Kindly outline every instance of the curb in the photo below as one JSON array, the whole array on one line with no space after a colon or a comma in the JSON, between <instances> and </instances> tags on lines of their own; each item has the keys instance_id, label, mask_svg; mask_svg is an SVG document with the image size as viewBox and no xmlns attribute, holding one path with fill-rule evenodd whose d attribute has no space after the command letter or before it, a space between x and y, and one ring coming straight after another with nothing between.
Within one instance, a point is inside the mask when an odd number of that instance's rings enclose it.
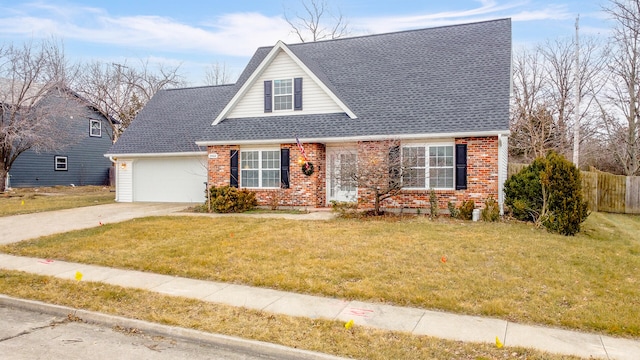
<instances>
[{"instance_id":1,"label":"curb","mask_svg":"<svg viewBox=\"0 0 640 360\"><path fill-rule=\"evenodd\" d=\"M302 350L266 342L244 339L236 337L199 331L191 329L165 325L101 313L78 309L36 301L15 298L0 294L0 305L29 311L38 312L66 318L69 314L78 317L81 321L91 324L96 324L112 328L118 326L124 328L140 329L146 335L155 335L177 339L187 342L240 351L240 352L286 360L346 360L339 357L306 350Z\"/></svg>"}]
</instances>

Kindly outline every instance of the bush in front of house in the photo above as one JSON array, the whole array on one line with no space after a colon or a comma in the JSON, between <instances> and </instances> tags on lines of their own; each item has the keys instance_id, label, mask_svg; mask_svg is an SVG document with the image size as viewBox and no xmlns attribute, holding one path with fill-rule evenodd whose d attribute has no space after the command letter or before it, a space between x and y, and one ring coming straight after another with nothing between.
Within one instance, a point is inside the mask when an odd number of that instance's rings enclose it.
<instances>
[{"instance_id":1,"label":"bush in front of house","mask_svg":"<svg viewBox=\"0 0 640 360\"><path fill-rule=\"evenodd\" d=\"M526 221L530 221L543 226L550 231L564 235L574 235L580 231L580 224L585 221L589 214L587 204L583 197L581 181L579 169L561 155L554 152L549 152L546 157L541 157L537 159L530 165L508 179L505 183L505 202L516 218Z\"/></svg>"},{"instance_id":2,"label":"bush in front of house","mask_svg":"<svg viewBox=\"0 0 640 360\"><path fill-rule=\"evenodd\" d=\"M436 193L434 189L431 189L429 198L430 206L429 219L433 220L438 217L439 213L439 206L438 199Z\"/></svg>"},{"instance_id":3,"label":"bush in front of house","mask_svg":"<svg viewBox=\"0 0 640 360\"><path fill-rule=\"evenodd\" d=\"M459 209L456 208L454 203L450 201L447 204L448 209L450 218L458 218L459 216Z\"/></svg>"},{"instance_id":4,"label":"bush in front of house","mask_svg":"<svg viewBox=\"0 0 640 360\"><path fill-rule=\"evenodd\" d=\"M462 203L459 209L458 214L458 218L462 220L472 220L473 211L475 208L475 203L474 201L470 199Z\"/></svg>"},{"instance_id":5,"label":"bush in front of house","mask_svg":"<svg viewBox=\"0 0 640 360\"><path fill-rule=\"evenodd\" d=\"M507 179L504 185L505 203L510 209L513 216L519 220L536 222L538 218L543 205L542 200L542 188L540 180L540 173L546 169L546 158L536 158L532 164L522 169L521 171Z\"/></svg>"},{"instance_id":6,"label":"bush in front of house","mask_svg":"<svg viewBox=\"0 0 640 360\"><path fill-rule=\"evenodd\" d=\"M233 213L244 212L252 209L258 204L254 192L244 189L238 189L234 187L227 186L217 187L213 186L209 189L210 193L209 201L211 202L211 210L220 213Z\"/></svg>"},{"instance_id":7,"label":"bush in front of house","mask_svg":"<svg viewBox=\"0 0 640 360\"><path fill-rule=\"evenodd\" d=\"M493 197L489 197L485 202L485 206L481 213L481 217L483 221L488 222L497 222L500 218L500 209L497 201Z\"/></svg>"}]
</instances>

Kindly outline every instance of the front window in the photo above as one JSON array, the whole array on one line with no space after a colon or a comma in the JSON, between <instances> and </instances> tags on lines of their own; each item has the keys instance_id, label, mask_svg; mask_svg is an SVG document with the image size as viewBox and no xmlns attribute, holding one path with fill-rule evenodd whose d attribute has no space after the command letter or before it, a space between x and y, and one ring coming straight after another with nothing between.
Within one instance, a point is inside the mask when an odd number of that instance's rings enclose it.
<instances>
[{"instance_id":1,"label":"front window","mask_svg":"<svg viewBox=\"0 0 640 360\"><path fill-rule=\"evenodd\" d=\"M293 83L292 79L285 79L283 80L274 80L273 85L274 96L273 100L274 104L274 110L291 110L293 106Z\"/></svg>"},{"instance_id":2,"label":"front window","mask_svg":"<svg viewBox=\"0 0 640 360\"><path fill-rule=\"evenodd\" d=\"M430 188L454 188L454 171L453 150L453 146L433 146L429 148L429 176Z\"/></svg>"},{"instance_id":3,"label":"front window","mask_svg":"<svg viewBox=\"0 0 640 360\"><path fill-rule=\"evenodd\" d=\"M454 162L453 145L444 145L428 146L407 146L402 148L403 168L403 186L407 188L414 188L423 189L427 188L440 189L454 189Z\"/></svg>"},{"instance_id":4,"label":"front window","mask_svg":"<svg viewBox=\"0 0 640 360\"><path fill-rule=\"evenodd\" d=\"M256 188L276 188L280 187L280 150L250 150L248 151L241 151L240 156L240 162L241 174L240 172L241 187Z\"/></svg>"},{"instance_id":5,"label":"front window","mask_svg":"<svg viewBox=\"0 0 640 360\"><path fill-rule=\"evenodd\" d=\"M54 167L55 171L66 171L68 170L67 165L67 157L65 156L55 156L54 161Z\"/></svg>"},{"instance_id":6,"label":"front window","mask_svg":"<svg viewBox=\"0 0 640 360\"><path fill-rule=\"evenodd\" d=\"M93 137L101 137L101 121L99 120L90 120L90 136Z\"/></svg>"}]
</instances>

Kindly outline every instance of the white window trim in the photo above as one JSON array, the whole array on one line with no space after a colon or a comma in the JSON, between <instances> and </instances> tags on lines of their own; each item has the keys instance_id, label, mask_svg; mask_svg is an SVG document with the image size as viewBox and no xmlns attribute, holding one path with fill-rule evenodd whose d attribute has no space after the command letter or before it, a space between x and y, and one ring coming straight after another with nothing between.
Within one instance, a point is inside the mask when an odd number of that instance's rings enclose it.
<instances>
[{"instance_id":1,"label":"white window trim","mask_svg":"<svg viewBox=\"0 0 640 360\"><path fill-rule=\"evenodd\" d=\"M279 174L278 178L280 179L282 175L281 174L280 151L281 151L280 147L242 147L239 151L238 158L239 156L238 167L239 187L241 188L261 190L264 189L279 189L281 186L271 187L262 187L262 170L276 170L274 169L262 169L262 158L263 152L268 151L278 151L278 161L279 165L277 169ZM258 187L251 187L242 185L242 152L252 152L256 150L259 154L258 159L258 169L251 169L254 170L258 170Z\"/></svg>"},{"instance_id":2,"label":"white window trim","mask_svg":"<svg viewBox=\"0 0 640 360\"><path fill-rule=\"evenodd\" d=\"M92 119L90 119L89 130L90 137L102 137L101 131L102 123L100 120ZM99 125L98 130L99 130L99 134L94 135L93 132L93 124L96 123Z\"/></svg>"},{"instance_id":3,"label":"white window trim","mask_svg":"<svg viewBox=\"0 0 640 360\"><path fill-rule=\"evenodd\" d=\"M66 156L54 156L54 171L68 171L68 157ZM64 159L64 168L58 168L58 162L59 158L60 160Z\"/></svg>"},{"instance_id":4,"label":"white window trim","mask_svg":"<svg viewBox=\"0 0 640 360\"><path fill-rule=\"evenodd\" d=\"M430 181L429 147L448 146L452 147L453 153L453 186L449 188L450 187L442 187L432 188L435 190L455 190L456 181L455 160L455 142L450 142L440 142L418 143L410 142L401 144L401 155L403 148L412 147L425 147L425 165L424 169L425 173L425 187L403 187L403 189L410 190L430 190L432 189L429 185ZM450 168L448 167L436 167L439 168Z\"/></svg>"},{"instance_id":5,"label":"white window trim","mask_svg":"<svg viewBox=\"0 0 640 360\"><path fill-rule=\"evenodd\" d=\"M273 79L272 82L272 106L273 112L293 112L294 110L294 104L295 82L294 78L281 78L277 79ZM291 81L291 92L290 94L282 95L276 95L279 96L290 96L291 98L291 108L289 109L276 109L275 106L275 100L276 96L275 91L275 82L278 81L284 81L287 80Z\"/></svg>"}]
</instances>

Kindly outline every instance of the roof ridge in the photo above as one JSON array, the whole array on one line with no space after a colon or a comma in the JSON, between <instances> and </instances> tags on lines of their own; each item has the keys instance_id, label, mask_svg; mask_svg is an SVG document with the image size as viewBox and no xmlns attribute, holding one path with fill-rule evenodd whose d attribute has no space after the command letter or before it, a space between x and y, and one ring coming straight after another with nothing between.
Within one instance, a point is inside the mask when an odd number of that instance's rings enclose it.
<instances>
[{"instance_id":1,"label":"roof ridge","mask_svg":"<svg viewBox=\"0 0 640 360\"><path fill-rule=\"evenodd\" d=\"M511 21L511 17L504 17L506 18L501 18L471 22L443 25L432 27L426 27L411 29L372 34L366 34L354 36L343 37L332 39L304 42L287 43L283 42L286 46L299 46L308 44L321 43L349 40L373 37L397 34L412 32L431 30L462 26L476 25L486 23L505 21ZM256 49L271 49L276 45L265 45L264 46L260 46Z\"/></svg>"},{"instance_id":2,"label":"roof ridge","mask_svg":"<svg viewBox=\"0 0 640 360\"><path fill-rule=\"evenodd\" d=\"M360 35L356 36L348 37L343 37L332 39L313 41L315 42L300 42L296 43L286 44L288 46L299 46L308 44L321 43L333 42L366 38L377 37L382 36L399 34L413 32L424 31L456 27L470 26L488 23L506 21L511 21L511 18L507 17L506 18L502 18L487 20L483 20L474 22L453 24L422 28L411 29L381 33ZM274 46L262 46L265 48L271 48Z\"/></svg>"},{"instance_id":3,"label":"roof ridge","mask_svg":"<svg viewBox=\"0 0 640 360\"><path fill-rule=\"evenodd\" d=\"M235 86L236 84L235 83L231 84L210 85L191 86L172 88L163 89L160 91L166 91L185 90L193 89L210 88L224 87L231 86Z\"/></svg>"}]
</instances>

